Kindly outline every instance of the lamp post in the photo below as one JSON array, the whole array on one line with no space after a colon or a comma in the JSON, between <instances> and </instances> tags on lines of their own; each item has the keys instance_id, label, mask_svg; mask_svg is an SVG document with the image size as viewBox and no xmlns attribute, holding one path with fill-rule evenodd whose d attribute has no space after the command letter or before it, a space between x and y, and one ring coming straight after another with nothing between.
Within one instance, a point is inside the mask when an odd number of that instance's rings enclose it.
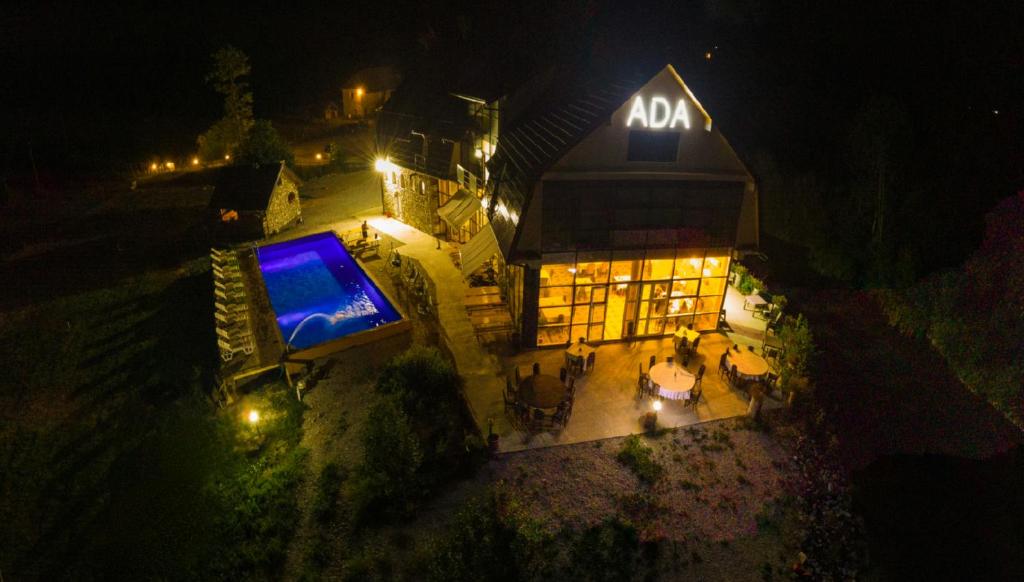
<instances>
[{"instance_id":1,"label":"lamp post","mask_svg":"<svg viewBox=\"0 0 1024 582\"><path fill-rule=\"evenodd\" d=\"M254 409L249 411L247 418L248 422L253 426L256 431L257 435L260 436L260 432L259 425L260 415L257 410Z\"/></svg>"},{"instance_id":2,"label":"lamp post","mask_svg":"<svg viewBox=\"0 0 1024 582\"><path fill-rule=\"evenodd\" d=\"M398 167L386 157L379 157L375 159L374 166L375 170L380 174L380 192L382 212L385 212L384 187L384 177L387 172L393 171Z\"/></svg>"}]
</instances>

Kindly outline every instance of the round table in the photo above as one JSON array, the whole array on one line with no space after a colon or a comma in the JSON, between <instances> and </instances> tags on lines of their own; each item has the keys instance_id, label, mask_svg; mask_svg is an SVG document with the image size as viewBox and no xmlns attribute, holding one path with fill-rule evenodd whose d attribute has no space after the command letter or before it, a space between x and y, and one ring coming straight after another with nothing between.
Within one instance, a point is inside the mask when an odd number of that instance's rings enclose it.
<instances>
[{"instance_id":1,"label":"round table","mask_svg":"<svg viewBox=\"0 0 1024 582\"><path fill-rule=\"evenodd\" d=\"M730 349L728 353L727 361L730 366L735 365L738 373L743 379L760 379L769 373L769 366L766 360L752 351L743 349L738 352L736 350Z\"/></svg>"},{"instance_id":2,"label":"round table","mask_svg":"<svg viewBox=\"0 0 1024 582\"><path fill-rule=\"evenodd\" d=\"M692 389L695 384L695 375L689 372L684 366L673 363L663 362L652 367L649 372L649 376L652 382L657 386L659 395L665 398L675 400L683 399L688 400Z\"/></svg>"},{"instance_id":3,"label":"round table","mask_svg":"<svg viewBox=\"0 0 1024 582\"><path fill-rule=\"evenodd\" d=\"M543 374L531 375L523 378L519 386L519 400L532 407L545 409L557 407L566 397L566 387L558 377Z\"/></svg>"}]
</instances>

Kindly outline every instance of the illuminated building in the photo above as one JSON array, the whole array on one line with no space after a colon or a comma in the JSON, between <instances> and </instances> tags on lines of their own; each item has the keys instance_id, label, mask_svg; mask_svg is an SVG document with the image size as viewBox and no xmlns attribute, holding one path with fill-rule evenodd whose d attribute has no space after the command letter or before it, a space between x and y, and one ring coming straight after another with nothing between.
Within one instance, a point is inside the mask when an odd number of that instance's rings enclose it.
<instances>
[{"instance_id":1,"label":"illuminated building","mask_svg":"<svg viewBox=\"0 0 1024 582\"><path fill-rule=\"evenodd\" d=\"M462 247L463 271L467 276L483 263L496 264L503 293L522 346L562 345L582 337L594 342L667 335L690 323L698 330L716 329L719 323L732 256L737 248L756 248L758 241L758 201L755 180L671 65L652 75L624 78L593 73L551 74L500 97L478 100L480 107L495 112L494 129L484 140L456 125L423 123L429 129L452 128L447 164L483 162L473 195L483 214L469 240ZM428 168L432 149L446 144L443 132L419 141L398 131L400 141L423 149L404 163L391 142L390 159L403 169ZM410 200L399 184L384 209L423 231L433 226L409 219L400 208ZM473 141L494 144L477 159ZM444 215L444 199L435 195L435 213ZM497 133L497 111L502 122Z\"/></svg>"}]
</instances>

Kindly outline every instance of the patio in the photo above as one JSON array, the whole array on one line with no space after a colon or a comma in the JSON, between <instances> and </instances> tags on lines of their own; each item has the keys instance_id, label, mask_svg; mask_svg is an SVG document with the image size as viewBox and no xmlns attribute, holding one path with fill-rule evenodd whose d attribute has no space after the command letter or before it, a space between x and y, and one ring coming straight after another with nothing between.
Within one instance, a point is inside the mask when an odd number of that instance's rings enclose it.
<instances>
[{"instance_id":1,"label":"patio","mask_svg":"<svg viewBox=\"0 0 1024 582\"><path fill-rule=\"evenodd\" d=\"M591 441L643 432L642 416L651 410L651 398L638 399L637 376L641 363L645 371L652 354L661 362L675 354L672 337L626 343L610 343L598 347L594 368L576 380L576 395L571 418L565 428L534 432L518 431L504 414L495 415L495 431L501 435L500 449L504 452ZM672 428L743 415L747 412L749 403L744 394L728 385L717 373L718 358L734 342L724 333L703 333L697 356L691 358L686 369L695 373L702 363L707 366L703 379L703 398L696 408L685 406L682 401L664 401L656 423L659 428ZM542 373L556 376L564 363L564 349L546 349L520 353L507 358L503 362L509 373L518 365L523 376L528 375L534 362L539 363ZM479 399L483 394L472 395L482 386L466 386L471 399ZM768 408L780 405L775 399L767 398L764 406ZM493 396L501 406L501 392Z\"/></svg>"}]
</instances>

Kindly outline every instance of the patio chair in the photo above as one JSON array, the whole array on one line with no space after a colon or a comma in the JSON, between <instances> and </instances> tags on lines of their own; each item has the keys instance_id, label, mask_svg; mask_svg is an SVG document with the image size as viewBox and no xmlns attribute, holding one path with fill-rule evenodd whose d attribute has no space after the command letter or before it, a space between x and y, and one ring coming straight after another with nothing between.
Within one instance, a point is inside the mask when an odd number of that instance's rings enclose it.
<instances>
[{"instance_id":1,"label":"patio chair","mask_svg":"<svg viewBox=\"0 0 1024 582\"><path fill-rule=\"evenodd\" d=\"M555 413L551 416L552 425L564 427L567 422L568 402L562 401L557 408Z\"/></svg>"},{"instance_id":2,"label":"patio chair","mask_svg":"<svg viewBox=\"0 0 1024 582\"><path fill-rule=\"evenodd\" d=\"M511 389L511 383L507 378L506 382L507 382L506 390L503 392L504 408L506 414L515 412L515 408L516 402Z\"/></svg>"},{"instance_id":3,"label":"patio chair","mask_svg":"<svg viewBox=\"0 0 1024 582\"><path fill-rule=\"evenodd\" d=\"M215 308L216 312L229 313L243 312L248 310L248 305L245 303L222 303L219 301L215 301Z\"/></svg>"},{"instance_id":4,"label":"patio chair","mask_svg":"<svg viewBox=\"0 0 1024 582\"><path fill-rule=\"evenodd\" d=\"M218 265L222 267L227 266L238 266L239 264L238 258L233 253L224 255L211 257L211 261L213 265Z\"/></svg>"},{"instance_id":5,"label":"patio chair","mask_svg":"<svg viewBox=\"0 0 1024 582\"><path fill-rule=\"evenodd\" d=\"M560 370L559 375L560 381L564 384L568 375L568 373L565 367L561 367Z\"/></svg>"},{"instance_id":6,"label":"patio chair","mask_svg":"<svg viewBox=\"0 0 1024 582\"><path fill-rule=\"evenodd\" d=\"M244 285L240 282L227 282L215 281L214 286L215 288L225 292L244 290Z\"/></svg>"},{"instance_id":7,"label":"patio chair","mask_svg":"<svg viewBox=\"0 0 1024 582\"><path fill-rule=\"evenodd\" d=\"M593 368L596 361L596 352L592 352L587 356L586 365L586 370L590 372Z\"/></svg>"},{"instance_id":8,"label":"patio chair","mask_svg":"<svg viewBox=\"0 0 1024 582\"><path fill-rule=\"evenodd\" d=\"M698 383L691 392L690 398L686 404L691 407L695 408L701 402L703 390L699 383Z\"/></svg>"},{"instance_id":9,"label":"patio chair","mask_svg":"<svg viewBox=\"0 0 1024 582\"><path fill-rule=\"evenodd\" d=\"M767 394L770 395L775 391L779 379L779 375L774 373L769 372L766 377L764 384Z\"/></svg>"},{"instance_id":10,"label":"patio chair","mask_svg":"<svg viewBox=\"0 0 1024 582\"><path fill-rule=\"evenodd\" d=\"M226 326L242 323L247 321L248 317L247 313L243 311L228 313L217 311L214 314L216 321Z\"/></svg>"},{"instance_id":11,"label":"patio chair","mask_svg":"<svg viewBox=\"0 0 1024 582\"><path fill-rule=\"evenodd\" d=\"M667 356L666 359L666 363L670 364L670 365L674 364L674 356Z\"/></svg>"},{"instance_id":12,"label":"patio chair","mask_svg":"<svg viewBox=\"0 0 1024 582\"><path fill-rule=\"evenodd\" d=\"M695 338L690 349L690 353L694 355L698 354L698 348L701 341L701 336L697 336L699 337Z\"/></svg>"},{"instance_id":13,"label":"patio chair","mask_svg":"<svg viewBox=\"0 0 1024 582\"><path fill-rule=\"evenodd\" d=\"M535 375L539 375L541 372L541 370L539 362L534 362L532 368L532 373Z\"/></svg>"},{"instance_id":14,"label":"patio chair","mask_svg":"<svg viewBox=\"0 0 1024 582\"><path fill-rule=\"evenodd\" d=\"M680 340L677 346L677 350L681 353L687 353L689 345L688 339L684 336Z\"/></svg>"},{"instance_id":15,"label":"patio chair","mask_svg":"<svg viewBox=\"0 0 1024 582\"><path fill-rule=\"evenodd\" d=\"M656 355L651 355L649 361L649 365L648 369L652 368L656 363Z\"/></svg>"},{"instance_id":16,"label":"patio chair","mask_svg":"<svg viewBox=\"0 0 1024 582\"><path fill-rule=\"evenodd\" d=\"M232 290L226 291L214 288L214 295L216 297L224 302L238 302L243 301L245 296L244 293L238 290Z\"/></svg>"},{"instance_id":17,"label":"patio chair","mask_svg":"<svg viewBox=\"0 0 1024 582\"><path fill-rule=\"evenodd\" d=\"M727 376L729 371L727 360L728 354L728 349L721 355L719 363L718 372L719 376Z\"/></svg>"},{"instance_id":18,"label":"patio chair","mask_svg":"<svg viewBox=\"0 0 1024 582\"><path fill-rule=\"evenodd\" d=\"M731 384L735 385L739 383L740 379L737 367L734 363L730 368L728 378Z\"/></svg>"},{"instance_id":19,"label":"patio chair","mask_svg":"<svg viewBox=\"0 0 1024 582\"><path fill-rule=\"evenodd\" d=\"M748 344L747 347L749 352L754 352L754 346L750 344Z\"/></svg>"},{"instance_id":20,"label":"patio chair","mask_svg":"<svg viewBox=\"0 0 1024 582\"><path fill-rule=\"evenodd\" d=\"M706 370L706 364L701 364L696 375L695 383L699 386L702 380L704 374Z\"/></svg>"},{"instance_id":21,"label":"patio chair","mask_svg":"<svg viewBox=\"0 0 1024 582\"><path fill-rule=\"evenodd\" d=\"M531 427L535 429L543 428L547 424L549 417L540 409L533 409L532 416L532 422Z\"/></svg>"},{"instance_id":22,"label":"patio chair","mask_svg":"<svg viewBox=\"0 0 1024 582\"><path fill-rule=\"evenodd\" d=\"M567 397L571 400L575 398L576 390L575 377L570 376L568 382L566 393Z\"/></svg>"},{"instance_id":23,"label":"patio chair","mask_svg":"<svg viewBox=\"0 0 1024 582\"><path fill-rule=\"evenodd\" d=\"M241 352L248 355L254 353L254 343L251 336L235 340L218 337L218 347L220 348L221 356L224 361L230 361L236 353Z\"/></svg>"}]
</instances>

